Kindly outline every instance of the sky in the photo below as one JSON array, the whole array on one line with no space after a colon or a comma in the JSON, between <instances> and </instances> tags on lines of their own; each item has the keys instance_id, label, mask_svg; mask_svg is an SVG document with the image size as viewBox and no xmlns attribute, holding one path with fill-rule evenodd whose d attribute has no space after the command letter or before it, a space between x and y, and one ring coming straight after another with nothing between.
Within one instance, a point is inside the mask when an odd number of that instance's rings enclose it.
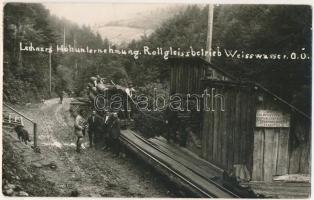
<instances>
[{"instance_id":1,"label":"sky","mask_svg":"<svg viewBox=\"0 0 314 200\"><path fill-rule=\"evenodd\" d=\"M139 13L148 12L160 8L164 8L169 7L169 4L155 4L131 3L133 4L127 3L68 3L44 3L44 6L50 10L50 13L55 15L59 17L63 17L67 19L80 25L84 25L83 24L92 26L96 24L102 23L102 24L117 20L130 18L134 16Z\"/></svg>"}]
</instances>

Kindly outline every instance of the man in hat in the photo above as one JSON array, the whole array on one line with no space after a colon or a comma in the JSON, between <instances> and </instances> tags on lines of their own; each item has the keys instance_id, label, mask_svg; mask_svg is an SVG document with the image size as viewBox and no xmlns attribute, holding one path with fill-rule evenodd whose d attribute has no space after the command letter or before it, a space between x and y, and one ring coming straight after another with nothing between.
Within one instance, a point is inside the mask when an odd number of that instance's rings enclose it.
<instances>
[{"instance_id":1,"label":"man in hat","mask_svg":"<svg viewBox=\"0 0 314 200\"><path fill-rule=\"evenodd\" d=\"M131 103L133 94L135 92L135 88L134 90L132 82L128 82L128 86L125 90L125 92L126 92L128 96L127 98L131 100L129 102L127 99L127 103L126 107L127 106L126 110L127 114L127 118L132 120L131 117L131 112L130 107L131 109Z\"/></svg>"},{"instance_id":2,"label":"man in hat","mask_svg":"<svg viewBox=\"0 0 314 200\"><path fill-rule=\"evenodd\" d=\"M120 119L118 117L117 113L113 113L112 118L112 120L110 124L110 134L112 150L115 155L115 156L119 156L120 150L120 144L119 140L120 132Z\"/></svg>"},{"instance_id":3,"label":"man in hat","mask_svg":"<svg viewBox=\"0 0 314 200\"><path fill-rule=\"evenodd\" d=\"M101 78L101 82L102 84L106 84L107 83L107 79L105 78Z\"/></svg>"},{"instance_id":4,"label":"man in hat","mask_svg":"<svg viewBox=\"0 0 314 200\"><path fill-rule=\"evenodd\" d=\"M110 122L109 118L110 116L109 112L105 111L104 113L103 120L104 129L103 134L103 146L102 150L105 150L109 148L110 146L110 136L109 129L110 131L109 124L109 120Z\"/></svg>"},{"instance_id":5,"label":"man in hat","mask_svg":"<svg viewBox=\"0 0 314 200\"><path fill-rule=\"evenodd\" d=\"M63 90L59 90L57 91L59 99L59 103L62 104L63 100L64 91Z\"/></svg>"},{"instance_id":6,"label":"man in hat","mask_svg":"<svg viewBox=\"0 0 314 200\"><path fill-rule=\"evenodd\" d=\"M77 138L76 146L76 150L79 154L81 151L81 147L83 140L83 132L85 125L85 121L83 117L82 118L83 110L79 110L75 118L74 127L74 131Z\"/></svg>"},{"instance_id":7,"label":"man in hat","mask_svg":"<svg viewBox=\"0 0 314 200\"><path fill-rule=\"evenodd\" d=\"M97 78L97 84L103 84L102 78L98 75L96 76Z\"/></svg>"},{"instance_id":8,"label":"man in hat","mask_svg":"<svg viewBox=\"0 0 314 200\"><path fill-rule=\"evenodd\" d=\"M88 125L88 133L90 145L90 147L94 147L93 146L99 138L100 132L99 134L99 130L101 127L101 121L100 117L98 117L95 110L93 110L91 116L89 117L87 121Z\"/></svg>"}]
</instances>

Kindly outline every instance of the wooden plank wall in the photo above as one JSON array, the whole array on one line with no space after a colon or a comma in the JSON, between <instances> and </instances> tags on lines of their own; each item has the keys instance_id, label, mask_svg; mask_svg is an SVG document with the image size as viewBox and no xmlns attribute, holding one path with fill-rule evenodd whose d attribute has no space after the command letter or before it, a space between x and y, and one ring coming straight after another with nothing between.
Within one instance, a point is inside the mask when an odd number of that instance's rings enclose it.
<instances>
[{"instance_id":1,"label":"wooden plank wall","mask_svg":"<svg viewBox=\"0 0 314 200\"><path fill-rule=\"evenodd\" d=\"M173 62L171 69L171 70L170 93L173 94L177 93L178 94L200 94L200 89L201 79L204 78L205 74L205 67L206 67L203 63L199 62L191 61L186 61L182 62L176 61L177 62Z\"/></svg>"},{"instance_id":2,"label":"wooden plank wall","mask_svg":"<svg viewBox=\"0 0 314 200\"><path fill-rule=\"evenodd\" d=\"M214 82L208 81L206 85L208 89L215 88L216 93L222 94L225 98L225 111L221 112L216 109L212 111L203 112L201 136L202 138L202 152L201 154L203 158L230 172L233 168L233 164L242 164L246 166L250 172L254 181L260 181L271 182L274 175L279 175L301 173L309 174L310 162L310 120L302 116L272 96L262 91L252 91L249 87L239 86L232 86L220 82L223 86L217 86ZM273 110L291 114L290 128L273 128L255 127L256 121L256 109ZM259 94L263 97L261 101L256 100Z\"/></svg>"},{"instance_id":3,"label":"wooden plank wall","mask_svg":"<svg viewBox=\"0 0 314 200\"><path fill-rule=\"evenodd\" d=\"M254 140L253 167L252 180L256 181L260 181L271 182L274 175L283 175L288 173L288 166L289 162L288 155L289 130L289 128L256 128L254 132Z\"/></svg>"},{"instance_id":4,"label":"wooden plank wall","mask_svg":"<svg viewBox=\"0 0 314 200\"><path fill-rule=\"evenodd\" d=\"M254 144L253 163L252 180L259 181L272 182L274 175L278 175L302 173L306 174L309 173L310 151L310 121L296 112L294 112L286 105L278 101L270 95L263 93L258 94L264 97L262 102L257 103L257 109L271 110L275 110L287 113L290 113L291 120L290 121L290 128L267 128L262 127L254 129Z\"/></svg>"},{"instance_id":5,"label":"wooden plank wall","mask_svg":"<svg viewBox=\"0 0 314 200\"><path fill-rule=\"evenodd\" d=\"M202 147L201 154L203 158L226 170L231 171L234 164L244 164L252 174L253 180L262 181L272 181L272 176L276 175L300 173L309 173L310 163L310 120L301 117L290 109L287 105L277 100L272 96L262 91L251 91L249 86L240 85L234 86L227 84L222 86L218 86L213 83L206 83L208 89L215 88L217 93L225 95L225 112L211 111L203 112L201 127ZM200 62L190 61L177 61L172 64L170 88L171 94L201 94L201 80L204 76L206 65ZM257 108L284 111L291 113L291 128L255 128L255 118ZM261 102L257 101L257 95L263 95L265 99Z\"/></svg>"},{"instance_id":6,"label":"wooden plank wall","mask_svg":"<svg viewBox=\"0 0 314 200\"><path fill-rule=\"evenodd\" d=\"M292 174L299 173L304 174L308 174L310 170L310 157L311 145L310 147L311 141L311 131L310 129L311 125L310 120L293 112L292 114L291 125L291 129L289 145L289 173Z\"/></svg>"},{"instance_id":7,"label":"wooden plank wall","mask_svg":"<svg viewBox=\"0 0 314 200\"><path fill-rule=\"evenodd\" d=\"M288 150L289 136L290 128L277 128L255 127L254 130L254 144L253 163L252 180L256 181L260 181L271 182L274 175L282 175L288 173ZM259 91L256 95L259 95L263 100L256 103L256 108L263 110L274 110L284 112L288 112L283 104L273 99L272 96Z\"/></svg>"},{"instance_id":8,"label":"wooden plank wall","mask_svg":"<svg viewBox=\"0 0 314 200\"><path fill-rule=\"evenodd\" d=\"M250 172L252 170L253 144L253 125L255 121L254 97L251 96L250 88L246 87L219 87L212 85L207 85L207 89L215 88L216 94L222 94L225 98L225 111L223 112L219 111L219 110L203 112L202 131L202 154L203 158L230 172L233 168L233 164L244 164Z\"/></svg>"}]
</instances>

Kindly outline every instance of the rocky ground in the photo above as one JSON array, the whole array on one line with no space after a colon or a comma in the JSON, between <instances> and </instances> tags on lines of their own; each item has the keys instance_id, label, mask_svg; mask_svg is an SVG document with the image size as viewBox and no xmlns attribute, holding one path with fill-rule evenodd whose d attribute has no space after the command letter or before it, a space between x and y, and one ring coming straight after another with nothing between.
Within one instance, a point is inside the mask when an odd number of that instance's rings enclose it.
<instances>
[{"instance_id":1,"label":"rocky ground","mask_svg":"<svg viewBox=\"0 0 314 200\"><path fill-rule=\"evenodd\" d=\"M57 99L52 99L40 104L34 104L16 108L38 123L39 144L41 150L40 154L33 151L30 144L26 145L18 141L14 132L4 128L3 135L3 194L10 196L68 196L117 197L179 197L170 183L133 155L129 154L124 158L114 158L111 152L92 149L87 147L88 138L85 138L85 144L86 148L81 155L75 152L75 137L73 131L73 120L69 113L69 105L70 99L65 99L64 104L59 104ZM25 122L25 127L32 134L32 125Z\"/></svg>"}]
</instances>

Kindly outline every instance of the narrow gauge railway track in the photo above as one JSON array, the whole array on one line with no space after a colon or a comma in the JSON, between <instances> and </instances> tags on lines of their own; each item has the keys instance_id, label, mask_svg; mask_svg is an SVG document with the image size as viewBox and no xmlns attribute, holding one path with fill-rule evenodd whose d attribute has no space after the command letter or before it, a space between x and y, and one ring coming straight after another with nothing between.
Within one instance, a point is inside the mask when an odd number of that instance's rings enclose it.
<instances>
[{"instance_id":1,"label":"narrow gauge railway track","mask_svg":"<svg viewBox=\"0 0 314 200\"><path fill-rule=\"evenodd\" d=\"M185 166L184 164L172 159L166 152L159 148L151 142L140 136L129 131L125 132L123 130L120 139L130 150L139 154L143 154L140 156L147 162L153 165L159 171L166 174L173 180L177 180L181 183L193 193L200 197L213 198L239 198L239 196L235 194L231 191L200 173L195 171L192 169ZM183 167L184 171L176 169L173 165L160 158L160 156L177 163ZM201 181L196 181L192 178L183 172L187 170L197 175ZM205 181L207 184L198 184ZM131 134L134 139L130 138ZM134 138L135 139L139 142L135 142ZM144 148L145 144L147 146Z\"/></svg>"}]
</instances>

